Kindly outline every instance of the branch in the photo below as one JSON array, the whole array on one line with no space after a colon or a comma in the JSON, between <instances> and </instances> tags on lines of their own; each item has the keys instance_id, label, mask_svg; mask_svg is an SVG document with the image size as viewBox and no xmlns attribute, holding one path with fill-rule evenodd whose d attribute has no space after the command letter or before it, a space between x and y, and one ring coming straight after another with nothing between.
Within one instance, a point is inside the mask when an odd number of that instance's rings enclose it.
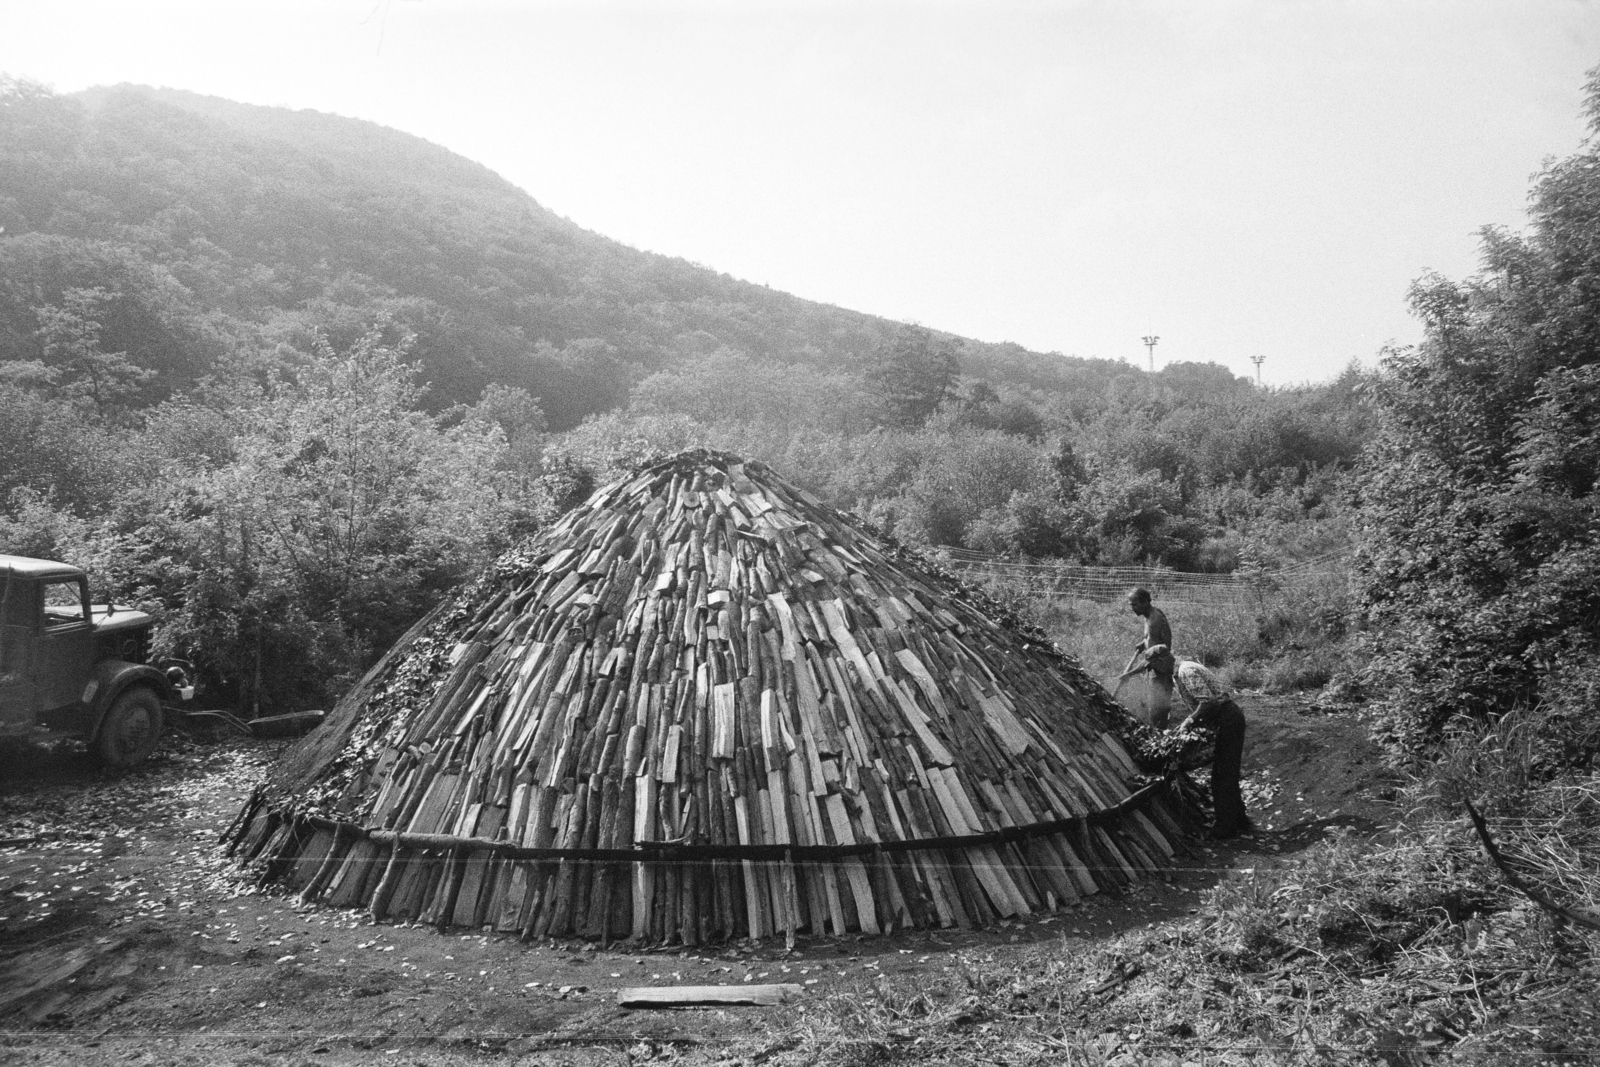
<instances>
[{"instance_id":1,"label":"branch","mask_svg":"<svg viewBox=\"0 0 1600 1067\"><path fill-rule=\"evenodd\" d=\"M1600 931L1600 920L1576 913L1552 902L1549 898L1531 886L1510 867L1491 838L1484 818L1468 799L1463 798L1463 803L1484 848L1492 861L1511 885L1522 892L1538 905L1555 915L1584 928Z\"/></svg>"}]
</instances>

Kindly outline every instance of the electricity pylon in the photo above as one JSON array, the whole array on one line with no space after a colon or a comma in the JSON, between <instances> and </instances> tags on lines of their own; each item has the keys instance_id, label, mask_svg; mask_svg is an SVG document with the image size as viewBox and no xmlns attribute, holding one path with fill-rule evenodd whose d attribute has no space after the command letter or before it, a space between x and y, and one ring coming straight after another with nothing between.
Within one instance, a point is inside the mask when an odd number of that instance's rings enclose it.
<instances>
[{"instance_id":1,"label":"electricity pylon","mask_svg":"<svg viewBox=\"0 0 1600 1067\"><path fill-rule=\"evenodd\" d=\"M1149 358L1149 367L1151 372L1154 373L1154 364L1153 351L1155 346L1159 341L1159 337L1155 335L1147 335L1142 338L1143 344L1147 347Z\"/></svg>"}]
</instances>

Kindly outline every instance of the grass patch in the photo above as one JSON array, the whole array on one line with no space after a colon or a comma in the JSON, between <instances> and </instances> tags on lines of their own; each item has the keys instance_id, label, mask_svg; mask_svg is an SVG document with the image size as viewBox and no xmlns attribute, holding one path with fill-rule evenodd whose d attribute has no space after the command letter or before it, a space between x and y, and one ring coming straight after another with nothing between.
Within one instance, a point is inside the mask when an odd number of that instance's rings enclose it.
<instances>
[{"instance_id":1,"label":"grass patch","mask_svg":"<svg viewBox=\"0 0 1600 1067\"><path fill-rule=\"evenodd\" d=\"M1220 592L1215 598L1156 603L1167 615L1174 631L1174 653L1212 667L1233 688L1281 693L1320 689L1346 668L1348 594L1343 578L1318 574L1262 583L1243 596ZM1054 593L1048 579L1027 580L1007 577L986 579L983 589L1018 615L1043 629L1061 648L1110 689L1144 633L1142 621L1120 600L1108 602ZM1125 692L1140 700L1144 680L1137 680Z\"/></svg>"}]
</instances>

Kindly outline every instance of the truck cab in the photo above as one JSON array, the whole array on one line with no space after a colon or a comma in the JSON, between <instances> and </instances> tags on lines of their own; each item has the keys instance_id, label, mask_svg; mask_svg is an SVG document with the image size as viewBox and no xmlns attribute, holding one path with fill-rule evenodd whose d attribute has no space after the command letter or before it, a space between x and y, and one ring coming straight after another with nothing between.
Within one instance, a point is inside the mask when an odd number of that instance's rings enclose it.
<instances>
[{"instance_id":1,"label":"truck cab","mask_svg":"<svg viewBox=\"0 0 1600 1067\"><path fill-rule=\"evenodd\" d=\"M188 700L194 692L180 669L170 674L149 663L149 641L154 619L142 612L91 603L86 572L69 564L0 554L0 738L33 736L40 730L84 739L102 764L120 769L140 763L154 751L162 730L162 702Z\"/></svg>"}]
</instances>

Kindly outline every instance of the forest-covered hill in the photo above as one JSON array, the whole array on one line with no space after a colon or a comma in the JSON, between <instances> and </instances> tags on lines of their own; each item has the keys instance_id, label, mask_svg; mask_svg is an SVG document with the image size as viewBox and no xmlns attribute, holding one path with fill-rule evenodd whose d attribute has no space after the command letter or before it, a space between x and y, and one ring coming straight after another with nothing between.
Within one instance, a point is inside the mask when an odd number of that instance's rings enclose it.
<instances>
[{"instance_id":1,"label":"forest-covered hill","mask_svg":"<svg viewBox=\"0 0 1600 1067\"><path fill-rule=\"evenodd\" d=\"M242 343L265 349L321 328L337 343L351 341L380 310L411 331L436 404L474 400L490 381L529 389L557 429L624 402L631 384L683 352L733 348L758 361L840 370L860 363L895 331L891 321L797 298L677 259L632 249L560 218L493 172L427 141L372 123L314 112L246 105L175 90L120 86L65 97L16 91L0 115L0 227L0 350L12 359L41 356L34 306L59 302L62 289L98 287L117 295L106 309L102 345L159 372L146 386L152 399L183 387L210 367L222 349ZM957 342L963 371L994 381L1064 392L1086 386L1099 392L1125 365L1028 352L1018 346Z\"/></svg>"},{"instance_id":2,"label":"forest-covered hill","mask_svg":"<svg viewBox=\"0 0 1600 1067\"><path fill-rule=\"evenodd\" d=\"M244 699L292 706L331 693L454 582L608 478L661 451L709 445L763 460L834 505L855 510L907 543L1106 565L1148 563L1214 571L1328 555L1346 544L1338 487L1368 439L1371 419L1354 369L1327 385L1265 390L1215 364L1172 363L1158 371L977 342L804 300L614 242L561 219L487 169L414 137L355 120L127 86L68 96L0 77L0 425L0 550L85 562L110 594L156 613L163 646L197 658ZM285 675L253 677L261 660L296 666Z\"/></svg>"}]
</instances>

